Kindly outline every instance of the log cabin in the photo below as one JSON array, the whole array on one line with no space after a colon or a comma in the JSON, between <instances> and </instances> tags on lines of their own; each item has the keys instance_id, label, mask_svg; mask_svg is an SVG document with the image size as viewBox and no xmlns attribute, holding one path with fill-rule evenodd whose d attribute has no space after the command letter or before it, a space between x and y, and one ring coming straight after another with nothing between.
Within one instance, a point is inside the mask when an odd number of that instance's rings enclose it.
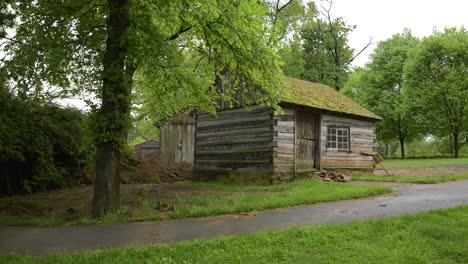
<instances>
[{"instance_id":1,"label":"log cabin","mask_svg":"<svg viewBox=\"0 0 468 264\"><path fill-rule=\"evenodd\" d=\"M321 84L285 77L284 81L291 91L282 98L280 104L281 110L276 110L272 107L256 105L219 111L214 115L207 113L196 113L195 125L194 181L217 180L236 182L269 182L284 181L319 170L328 170L352 172L359 171L372 171L375 165L373 156L376 134L375 125L381 118L331 87Z\"/></svg>"}]
</instances>

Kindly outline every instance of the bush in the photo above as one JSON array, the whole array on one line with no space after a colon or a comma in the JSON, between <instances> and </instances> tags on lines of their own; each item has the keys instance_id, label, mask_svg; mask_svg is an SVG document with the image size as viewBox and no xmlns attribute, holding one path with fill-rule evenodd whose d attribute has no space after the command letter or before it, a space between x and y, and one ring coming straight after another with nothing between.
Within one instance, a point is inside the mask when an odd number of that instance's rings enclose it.
<instances>
[{"instance_id":1,"label":"bush","mask_svg":"<svg viewBox=\"0 0 468 264\"><path fill-rule=\"evenodd\" d=\"M0 170L1 174L0 181L0 193L11 195L16 193L29 192L59 188L77 181L84 174L86 154L82 145L83 139L83 115L80 111L70 108L63 108L51 103L46 103L36 99L21 99L12 95L5 87L0 87Z\"/></svg>"}]
</instances>

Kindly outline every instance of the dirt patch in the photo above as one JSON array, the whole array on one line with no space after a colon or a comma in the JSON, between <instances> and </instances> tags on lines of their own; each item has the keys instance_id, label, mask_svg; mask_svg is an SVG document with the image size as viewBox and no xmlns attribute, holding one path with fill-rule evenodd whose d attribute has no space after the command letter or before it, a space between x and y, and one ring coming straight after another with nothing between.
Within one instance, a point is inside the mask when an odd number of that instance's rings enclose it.
<instances>
[{"instance_id":1,"label":"dirt patch","mask_svg":"<svg viewBox=\"0 0 468 264\"><path fill-rule=\"evenodd\" d=\"M160 159L157 157L133 158L127 157L121 161L121 182L124 183L171 183L177 181L191 180L192 176L192 165L189 163L179 163L173 164Z\"/></svg>"},{"instance_id":2,"label":"dirt patch","mask_svg":"<svg viewBox=\"0 0 468 264\"><path fill-rule=\"evenodd\" d=\"M445 175L459 173L468 173L468 168L447 168L440 167L436 168L391 168L386 170L392 175L397 176L432 176ZM378 176L385 176L386 174L384 170L374 170L374 174Z\"/></svg>"}]
</instances>

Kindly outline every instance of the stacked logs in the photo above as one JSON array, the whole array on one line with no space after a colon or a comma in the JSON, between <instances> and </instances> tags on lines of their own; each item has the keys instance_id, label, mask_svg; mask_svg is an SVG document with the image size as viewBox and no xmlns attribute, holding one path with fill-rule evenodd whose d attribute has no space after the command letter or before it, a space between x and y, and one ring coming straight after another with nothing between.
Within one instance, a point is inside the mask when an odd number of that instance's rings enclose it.
<instances>
[{"instance_id":1,"label":"stacked logs","mask_svg":"<svg viewBox=\"0 0 468 264\"><path fill-rule=\"evenodd\" d=\"M350 181L351 179L351 178L341 173L330 172L323 170L319 172L317 172L315 173L315 177L321 180L326 181L345 182Z\"/></svg>"}]
</instances>

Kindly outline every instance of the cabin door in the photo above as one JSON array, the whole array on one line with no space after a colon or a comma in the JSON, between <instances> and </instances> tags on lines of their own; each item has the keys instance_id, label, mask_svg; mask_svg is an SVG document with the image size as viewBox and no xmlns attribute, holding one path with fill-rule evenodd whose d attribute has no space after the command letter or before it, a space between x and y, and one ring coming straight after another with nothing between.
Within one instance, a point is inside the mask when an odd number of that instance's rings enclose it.
<instances>
[{"instance_id":1,"label":"cabin door","mask_svg":"<svg viewBox=\"0 0 468 264\"><path fill-rule=\"evenodd\" d=\"M319 115L308 112L298 111L296 113L296 171L303 171L312 170L317 167L316 163L318 152L318 131Z\"/></svg>"}]
</instances>

